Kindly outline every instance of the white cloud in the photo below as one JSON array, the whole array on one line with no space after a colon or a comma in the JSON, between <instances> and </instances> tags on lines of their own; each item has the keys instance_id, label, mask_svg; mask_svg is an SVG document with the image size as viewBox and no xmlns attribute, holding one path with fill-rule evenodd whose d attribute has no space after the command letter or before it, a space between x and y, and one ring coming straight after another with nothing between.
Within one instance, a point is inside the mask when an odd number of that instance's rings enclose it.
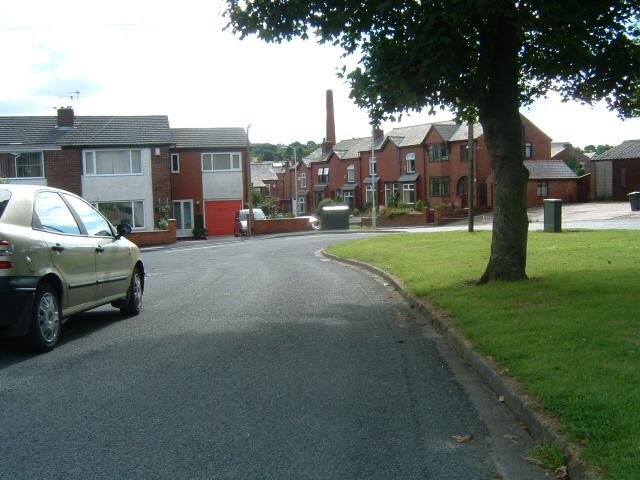
<instances>
[{"instance_id":1,"label":"white cloud","mask_svg":"<svg viewBox=\"0 0 640 480\"><path fill-rule=\"evenodd\" d=\"M5 49L3 59L9 73L0 76L0 113L51 114L51 107L69 104L68 99L59 97L80 89L82 97L72 102L79 115L122 114L168 114L172 127L245 126L252 123L251 138L256 142L321 141L325 131L325 90L331 88L334 92L337 139L368 135L369 131L368 116L348 99L349 89L334 73L344 61L339 50L331 46L296 40L285 44L267 44L252 37L241 41L229 31L222 31L227 21L222 17L223 3L219 0L184 0L180 2L132 1L116 0L108 2L22 0L3 12L0 22L0 43L12 46ZM622 122L600 105L594 109L572 103L563 104L554 98L538 102L524 113L556 140L569 141L581 146L590 143L618 143L625 139L640 137L640 120ZM451 118L450 114L443 112L433 117L423 114L406 115L399 124L383 123L383 129Z\"/></svg>"}]
</instances>

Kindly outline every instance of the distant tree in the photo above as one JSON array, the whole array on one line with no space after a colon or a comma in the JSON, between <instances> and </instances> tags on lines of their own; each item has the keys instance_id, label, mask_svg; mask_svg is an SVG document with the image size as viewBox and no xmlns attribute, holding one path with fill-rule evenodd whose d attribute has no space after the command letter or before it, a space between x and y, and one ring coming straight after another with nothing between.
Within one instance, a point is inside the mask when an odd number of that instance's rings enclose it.
<instances>
[{"instance_id":1,"label":"distant tree","mask_svg":"<svg viewBox=\"0 0 640 480\"><path fill-rule=\"evenodd\" d=\"M582 150L586 153L594 153L599 155L599 154L603 153L612 148L613 148L613 146L608 144L603 144L605 145L598 145L596 146L592 145L588 145Z\"/></svg>"},{"instance_id":2,"label":"distant tree","mask_svg":"<svg viewBox=\"0 0 640 480\"><path fill-rule=\"evenodd\" d=\"M538 0L391 0L363 2L358 0L226 0L230 28L243 38L252 33L269 42L279 42L316 35L319 41L341 46L347 54L360 55L359 66L349 73L342 69L351 85L351 96L357 104L370 112L373 124L405 111L445 107L453 110L462 121L479 118L492 164L494 217L490 260L480 281L525 279L528 221L526 206L527 171L523 164L523 141L519 108L552 90L559 92L564 99L575 98L587 103L604 100L623 117L640 114L640 38L638 0L568 0L560 1Z\"/></svg>"},{"instance_id":3,"label":"distant tree","mask_svg":"<svg viewBox=\"0 0 640 480\"><path fill-rule=\"evenodd\" d=\"M289 159L293 160L293 150L295 147L297 158L299 159L306 156L318 147L318 144L312 141L308 141L305 145L297 141L289 145L274 144L268 143L259 143L251 144L251 157L257 161L277 162Z\"/></svg>"}]
</instances>

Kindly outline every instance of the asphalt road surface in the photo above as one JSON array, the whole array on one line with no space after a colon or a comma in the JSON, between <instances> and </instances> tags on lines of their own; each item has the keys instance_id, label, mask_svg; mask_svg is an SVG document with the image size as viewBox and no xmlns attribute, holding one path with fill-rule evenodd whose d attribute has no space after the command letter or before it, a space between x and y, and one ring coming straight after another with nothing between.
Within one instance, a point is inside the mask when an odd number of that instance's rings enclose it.
<instances>
[{"instance_id":1,"label":"asphalt road surface","mask_svg":"<svg viewBox=\"0 0 640 480\"><path fill-rule=\"evenodd\" d=\"M326 245L356 234L243 240L220 244L182 244L174 248L143 253L147 274L143 314L123 320L115 309L106 307L77 316L67 323L62 343L53 353L37 356L24 354L9 340L0 341L0 479L401 479L545 479L544 473L522 459L532 441L505 408L449 350L438 335L415 318L397 293L367 272L322 259L315 253ZM459 444L453 436L471 436L470 440Z\"/></svg>"}]
</instances>

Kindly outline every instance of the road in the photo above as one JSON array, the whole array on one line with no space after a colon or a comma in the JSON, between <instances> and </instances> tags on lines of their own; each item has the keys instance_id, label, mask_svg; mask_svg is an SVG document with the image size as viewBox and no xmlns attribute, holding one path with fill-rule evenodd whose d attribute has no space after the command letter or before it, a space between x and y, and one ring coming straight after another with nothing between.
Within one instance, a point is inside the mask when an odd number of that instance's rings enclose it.
<instances>
[{"instance_id":1,"label":"road","mask_svg":"<svg viewBox=\"0 0 640 480\"><path fill-rule=\"evenodd\" d=\"M315 253L325 246L358 234L239 240L220 244L194 243L142 254L148 271L143 314L123 320L116 310L106 307L74 317L67 324L62 343L53 353L37 356L24 354L9 341L0 342L0 479L382 479L515 479L520 480L549 478L522 459L532 440L481 382L452 353L437 334L413 315L396 292L369 273L322 259ZM471 441L457 443L455 435L472 435Z\"/></svg>"}]
</instances>

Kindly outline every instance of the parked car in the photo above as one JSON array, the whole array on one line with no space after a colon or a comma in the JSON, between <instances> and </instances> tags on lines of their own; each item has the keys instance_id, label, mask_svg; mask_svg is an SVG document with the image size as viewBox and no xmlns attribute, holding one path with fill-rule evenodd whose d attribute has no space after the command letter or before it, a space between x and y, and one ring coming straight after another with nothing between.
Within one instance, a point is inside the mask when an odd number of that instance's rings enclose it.
<instances>
[{"instance_id":1,"label":"parked car","mask_svg":"<svg viewBox=\"0 0 640 480\"><path fill-rule=\"evenodd\" d=\"M138 247L123 237L133 228L124 222L115 228L101 213L83 199L67 191L41 186L2 184L0 188L0 336L24 336L34 351L44 352L53 349L59 342L63 323L72 315L110 303L125 315L137 315L141 310L144 287L144 268Z\"/></svg>"},{"instance_id":2,"label":"parked car","mask_svg":"<svg viewBox=\"0 0 640 480\"><path fill-rule=\"evenodd\" d=\"M236 237L247 234L247 221L249 214L249 209L241 209L236 212L234 226L234 234ZM258 208L253 208L253 214L254 220L266 219L266 217L262 210Z\"/></svg>"}]
</instances>

